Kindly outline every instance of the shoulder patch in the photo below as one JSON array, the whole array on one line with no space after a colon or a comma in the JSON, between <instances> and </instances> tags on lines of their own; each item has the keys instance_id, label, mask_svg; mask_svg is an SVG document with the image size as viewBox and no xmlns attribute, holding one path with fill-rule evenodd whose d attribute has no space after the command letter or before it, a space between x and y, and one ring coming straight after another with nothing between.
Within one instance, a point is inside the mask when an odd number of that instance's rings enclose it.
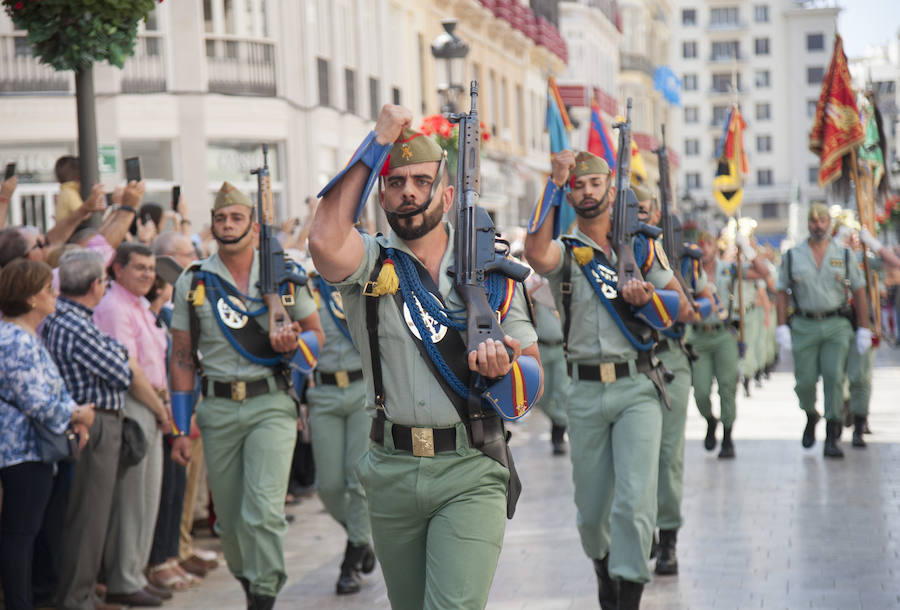
<instances>
[{"instance_id":1,"label":"shoulder patch","mask_svg":"<svg viewBox=\"0 0 900 610\"><path fill-rule=\"evenodd\" d=\"M664 269L669 270L670 268L670 264L665 253L662 242L658 240L653 240L654 248L658 260L660 264Z\"/></svg>"}]
</instances>

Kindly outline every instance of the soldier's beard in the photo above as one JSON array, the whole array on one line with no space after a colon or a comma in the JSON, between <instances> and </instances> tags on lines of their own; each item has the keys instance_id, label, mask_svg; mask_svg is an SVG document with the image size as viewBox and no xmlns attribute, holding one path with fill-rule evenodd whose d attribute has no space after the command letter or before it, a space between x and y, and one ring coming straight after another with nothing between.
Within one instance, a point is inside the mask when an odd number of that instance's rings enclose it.
<instances>
[{"instance_id":1,"label":"soldier's beard","mask_svg":"<svg viewBox=\"0 0 900 610\"><path fill-rule=\"evenodd\" d=\"M600 215L608 209L608 198L609 190L607 190L599 201L591 197L585 197L576 205L572 206L576 214L583 218L589 219Z\"/></svg>"},{"instance_id":2,"label":"soldier's beard","mask_svg":"<svg viewBox=\"0 0 900 610\"><path fill-rule=\"evenodd\" d=\"M824 230L815 229L810 231L810 239L815 242L819 243L825 240L827 236L827 230L823 229Z\"/></svg>"},{"instance_id":3,"label":"soldier's beard","mask_svg":"<svg viewBox=\"0 0 900 610\"><path fill-rule=\"evenodd\" d=\"M406 218L400 218L394 214L386 214L387 221L393 232L400 238L405 241L410 241L418 239L426 235L442 222L443 215L443 211L440 205L430 207L422 213ZM422 220L420 224L416 225L414 224L421 215Z\"/></svg>"}]
</instances>

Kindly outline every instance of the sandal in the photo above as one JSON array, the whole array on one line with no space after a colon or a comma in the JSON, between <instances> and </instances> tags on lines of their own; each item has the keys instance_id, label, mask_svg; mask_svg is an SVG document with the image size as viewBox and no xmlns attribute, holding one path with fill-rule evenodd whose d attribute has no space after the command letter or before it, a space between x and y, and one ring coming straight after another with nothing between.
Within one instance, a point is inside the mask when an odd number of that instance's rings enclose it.
<instances>
[{"instance_id":1,"label":"sandal","mask_svg":"<svg viewBox=\"0 0 900 610\"><path fill-rule=\"evenodd\" d=\"M155 586L159 587L168 588L177 591L183 591L190 587L191 583L180 574L176 569L177 565L173 560L149 567L147 575L148 581Z\"/></svg>"}]
</instances>

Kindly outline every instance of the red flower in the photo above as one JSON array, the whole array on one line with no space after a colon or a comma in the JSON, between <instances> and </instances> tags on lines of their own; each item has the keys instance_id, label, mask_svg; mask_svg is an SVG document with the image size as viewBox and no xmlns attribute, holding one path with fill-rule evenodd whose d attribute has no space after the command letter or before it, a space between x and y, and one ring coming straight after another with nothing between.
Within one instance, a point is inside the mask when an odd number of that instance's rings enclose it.
<instances>
[{"instance_id":1,"label":"red flower","mask_svg":"<svg viewBox=\"0 0 900 610\"><path fill-rule=\"evenodd\" d=\"M490 132L486 124L482 120L480 123L480 127L482 135L482 142L486 142L490 140L491 136Z\"/></svg>"},{"instance_id":2,"label":"red flower","mask_svg":"<svg viewBox=\"0 0 900 610\"><path fill-rule=\"evenodd\" d=\"M14 10L21 10L23 7L24 9L24 3L20 0L13 6Z\"/></svg>"}]
</instances>

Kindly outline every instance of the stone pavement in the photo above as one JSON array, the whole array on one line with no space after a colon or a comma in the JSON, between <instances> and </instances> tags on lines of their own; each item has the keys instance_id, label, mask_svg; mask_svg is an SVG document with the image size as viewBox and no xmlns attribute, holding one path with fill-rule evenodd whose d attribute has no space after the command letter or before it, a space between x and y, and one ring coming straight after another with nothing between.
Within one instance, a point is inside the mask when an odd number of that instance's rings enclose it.
<instances>
[{"instance_id":1,"label":"stone pavement","mask_svg":"<svg viewBox=\"0 0 900 610\"><path fill-rule=\"evenodd\" d=\"M679 576L657 577L645 588L643 609L877 609L900 608L900 413L897 408L900 391L900 350L883 347L876 362L869 448L864 450L850 448L849 431L844 431L845 460L825 462L822 455L823 422L818 425L816 446L804 451L799 440L806 419L796 405L789 361L747 400L739 388L738 417L734 430L737 459L723 462L701 447L706 425L691 402L687 429L684 512L685 520L678 542ZM569 458L552 458L549 453L549 422L537 411L513 428L514 451L524 489L514 520L508 522L504 545L487 609L492 610L543 610L596 608L596 585L591 563L583 554L576 530ZM315 497L289 509L296 517L286 540L288 580L275 608L360 609L389 608L379 571L367 576L361 594L338 599L333 593L344 544L341 528L330 520ZM222 565L197 588L177 595L165 608L243 609L243 592ZM215 547L213 539L200 539L200 545Z\"/></svg>"}]
</instances>

